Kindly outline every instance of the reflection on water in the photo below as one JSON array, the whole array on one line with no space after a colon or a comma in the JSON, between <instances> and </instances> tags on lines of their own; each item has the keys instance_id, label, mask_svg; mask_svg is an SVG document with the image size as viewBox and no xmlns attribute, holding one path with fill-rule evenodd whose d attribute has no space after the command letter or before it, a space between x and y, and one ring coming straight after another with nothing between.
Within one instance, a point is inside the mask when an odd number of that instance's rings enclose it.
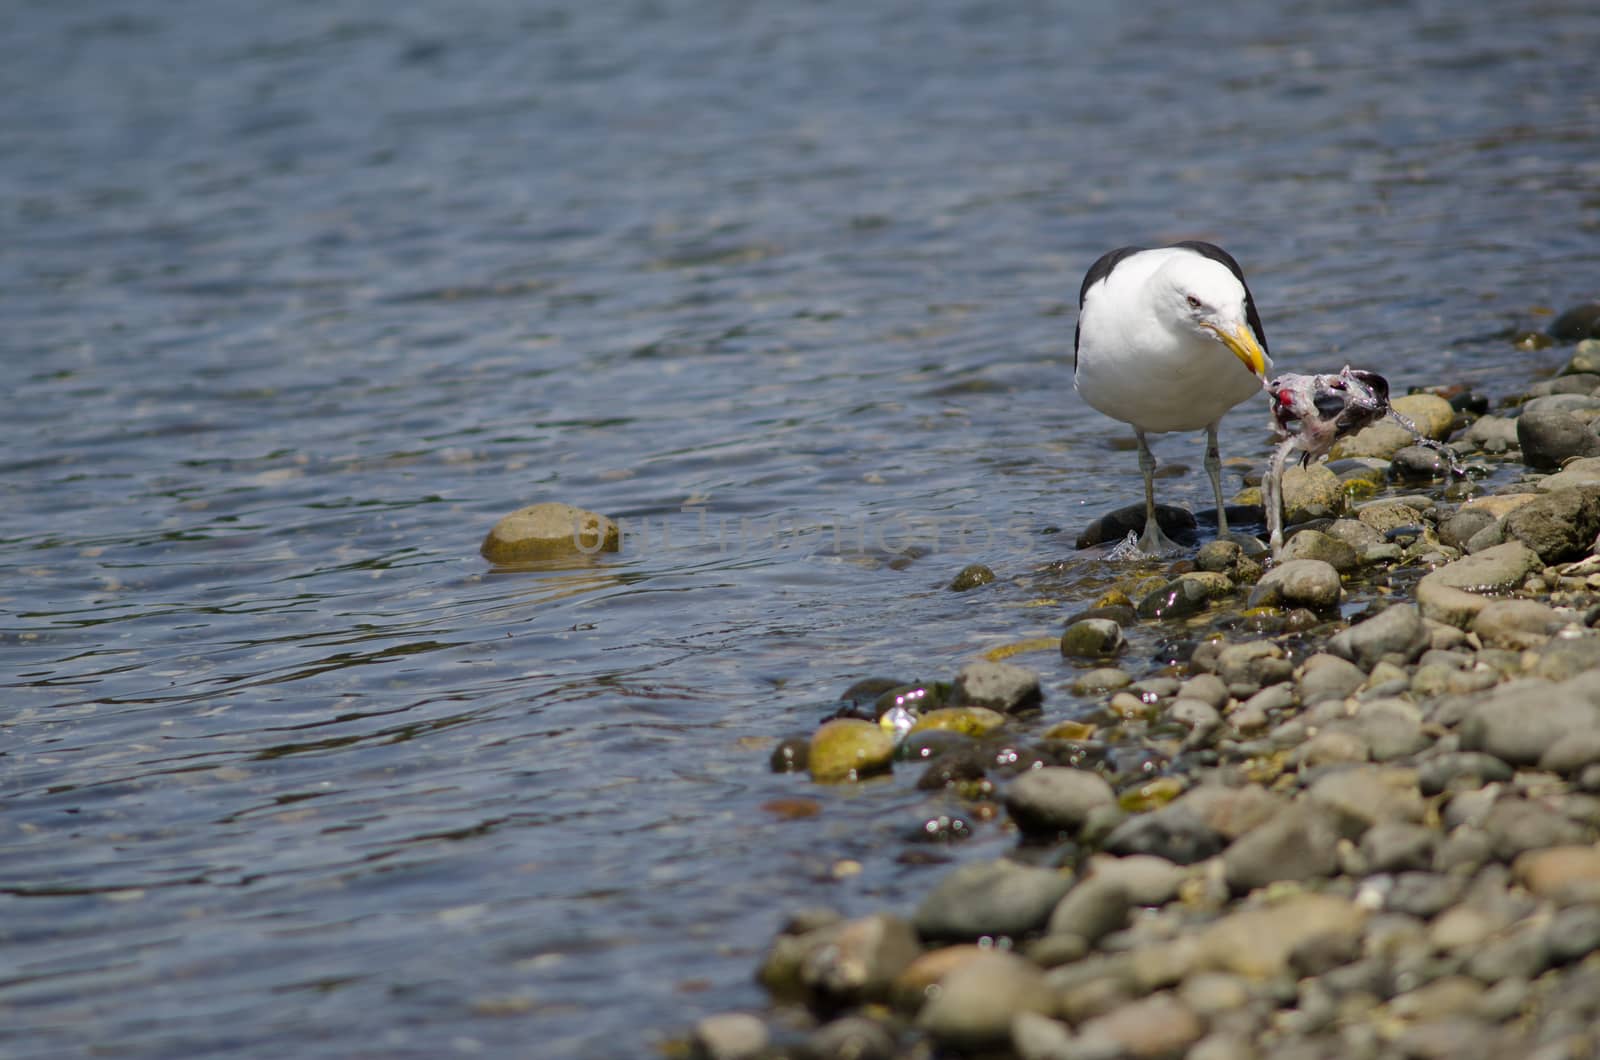
<instances>
[{"instance_id":1,"label":"reflection on water","mask_svg":"<svg viewBox=\"0 0 1600 1060\"><path fill-rule=\"evenodd\" d=\"M1595 268L1593 12L1546 5L1536 18L1457 8L1071 10L1054 6L524 5L485 0L469 10L340 1L307 7L215 3L177 13L39 4L17 8L0 43L8 254L0 258L6 364L0 648L7 662L0 787L7 1055L520 1055L629 1056L703 1012L761 1003L749 972L780 917L800 904L882 908L922 892L939 860L1004 850L997 827L926 859L898 859L907 827L950 809L901 780L833 790L765 772L771 740L812 726L855 678L945 679L982 652L1051 636L1115 576L1069 546L1089 518L1138 496L1111 426L1071 394L1070 332L1080 271L1108 246L1192 236L1219 239L1244 261L1286 371L1369 363L1403 387L1448 378L1496 391L1560 361L1560 351L1509 357L1508 330L1539 324L1535 307L1578 300ZM539 499L582 504L635 528L631 547L581 568L491 570L475 552L496 517ZM1229 452L1266 458L1265 409L1228 419ZM1071 669L1037 651L1049 717L1072 711ZM1000 575L972 594L944 588L971 561ZM1207 485L1191 472L1162 491L1203 508ZM1173 437L1157 456L1198 466L1198 450Z\"/></svg>"}]
</instances>

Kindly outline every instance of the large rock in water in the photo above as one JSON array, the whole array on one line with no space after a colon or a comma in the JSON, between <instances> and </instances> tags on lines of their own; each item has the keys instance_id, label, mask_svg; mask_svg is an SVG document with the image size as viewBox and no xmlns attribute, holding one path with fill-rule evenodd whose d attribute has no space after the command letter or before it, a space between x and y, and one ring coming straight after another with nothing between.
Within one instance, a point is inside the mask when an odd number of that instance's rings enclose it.
<instances>
[{"instance_id":1,"label":"large rock in water","mask_svg":"<svg viewBox=\"0 0 1600 1060\"><path fill-rule=\"evenodd\" d=\"M616 524L604 516L559 502L544 502L521 508L501 518L491 529L481 545L480 553L492 563L505 564L591 555L602 551L614 552L620 549L620 534Z\"/></svg>"},{"instance_id":2,"label":"large rock in water","mask_svg":"<svg viewBox=\"0 0 1600 1060\"><path fill-rule=\"evenodd\" d=\"M1076 541L1076 548L1083 549L1099 544L1121 542L1129 532L1142 533L1147 518L1144 503L1140 502L1114 510L1093 520L1079 535ZM1186 509L1166 504L1156 504L1156 520L1164 532L1181 543L1194 536L1197 525L1194 515Z\"/></svg>"}]
</instances>

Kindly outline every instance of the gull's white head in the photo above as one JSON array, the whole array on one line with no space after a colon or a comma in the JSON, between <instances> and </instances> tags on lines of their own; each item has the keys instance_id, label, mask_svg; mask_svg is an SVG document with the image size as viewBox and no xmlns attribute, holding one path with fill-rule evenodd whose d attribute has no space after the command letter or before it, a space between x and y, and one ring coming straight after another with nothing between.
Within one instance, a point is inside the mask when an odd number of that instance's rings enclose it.
<instances>
[{"instance_id":1,"label":"gull's white head","mask_svg":"<svg viewBox=\"0 0 1600 1060\"><path fill-rule=\"evenodd\" d=\"M1150 284L1158 314L1170 329L1180 334L1192 334L1224 345L1255 375L1264 380L1271 363L1251 327L1247 306L1248 294L1243 284L1222 263L1196 255L1184 254L1172 258L1151 277Z\"/></svg>"}]
</instances>

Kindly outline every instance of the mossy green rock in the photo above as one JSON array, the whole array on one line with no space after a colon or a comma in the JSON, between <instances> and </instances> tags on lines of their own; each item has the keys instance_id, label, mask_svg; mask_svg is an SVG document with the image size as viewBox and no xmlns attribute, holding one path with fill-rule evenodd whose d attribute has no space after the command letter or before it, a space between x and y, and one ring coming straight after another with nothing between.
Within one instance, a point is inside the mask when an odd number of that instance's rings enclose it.
<instances>
[{"instance_id":1,"label":"mossy green rock","mask_svg":"<svg viewBox=\"0 0 1600 1060\"><path fill-rule=\"evenodd\" d=\"M492 563L505 564L586 556L602 552L614 552L620 549L620 533L616 524L605 516L559 502L544 502L521 508L501 518L491 529L481 545L480 553Z\"/></svg>"},{"instance_id":2,"label":"mossy green rock","mask_svg":"<svg viewBox=\"0 0 1600 1060\"><path fill-rule=\"evenodd\" d=\"M996 577L992 569L982 563L974 563L962 569L955 577L948 587L953 591L961 592L992 583Z\"/></svg>"},{"instance_id":3,"label":"mossy green rock","mask_svg":"<svg viewBox=\"0 0 1600 1060\"><path fill-rule=\"evenodd\" d=\"M982 736L1004 725L1006 718L1002 713L987 708L974 706L938 708L921 716L911 728L911 733L935 729L955 732L974 737Z\"/></svg>"},{"instance_id":4,"label":"mossy green rock","mask_svg":"<svg viewBox=\"0 0 1600 1060\"><path fill-rule=\"evenodd\" d=\"M1127 649L1127 643L1120 627L1116 622L1102 618L1085 618L1068 625L1062 636L1060 650L1062 655L1071 658L1098 658L1116 656Z\"/></svg>"},{"instance_id":5,"label":"mossy green rock","mask_svg":"<svg viewBox=\"0 0 1600 1060\"><path fill-rule=\"evenodd\" d=\"M895 741L892 735L877 724L857 719L837 719L824 724L812 735L808 757L810 774L815 781L826 783L851 781L890 770L895 750Z\"/></svg>"}]
</instances>

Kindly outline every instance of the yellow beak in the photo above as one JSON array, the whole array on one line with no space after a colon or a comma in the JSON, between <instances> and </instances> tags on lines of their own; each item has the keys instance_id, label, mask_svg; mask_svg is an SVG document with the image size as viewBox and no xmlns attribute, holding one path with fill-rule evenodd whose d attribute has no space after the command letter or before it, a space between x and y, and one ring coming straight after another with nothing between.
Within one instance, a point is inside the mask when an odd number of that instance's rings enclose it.
<instances>
[{"instance_id":1,"label":"yellow beak","mask_svg":"<svg viewBox=\"0 0 1600 1060\"><path fill-rule=\"evenodd\" d=\"M1211 327L1217 337L1258 378L1264 379L1267 371L1267 357L1247 323L1239 323L1232 332L1226 332L1219 328Z\"/></svg>"}]
</instances>

